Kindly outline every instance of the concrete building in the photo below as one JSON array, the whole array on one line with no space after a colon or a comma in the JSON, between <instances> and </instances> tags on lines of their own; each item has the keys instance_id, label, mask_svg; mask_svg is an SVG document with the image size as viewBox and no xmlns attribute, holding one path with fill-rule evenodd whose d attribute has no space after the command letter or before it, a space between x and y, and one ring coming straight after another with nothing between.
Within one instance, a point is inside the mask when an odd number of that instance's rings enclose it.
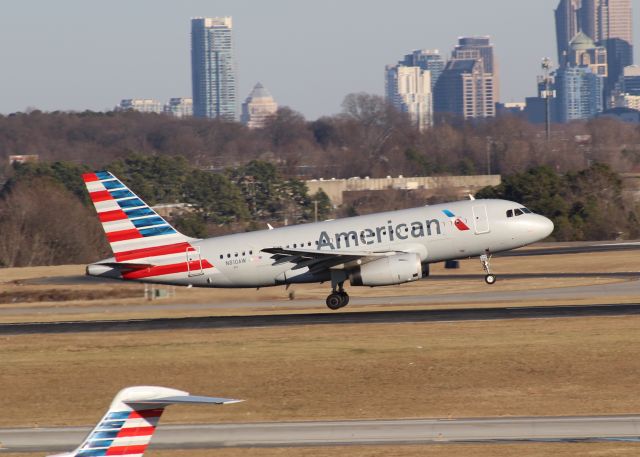
<instances>
[{"instance_id":1,"label":"concrete building","mask_svg":"<svg viewBox=\"0 0 640 457\"><path fill-rule=\"evenodd\" d=\"M163 106L162 102L154 99L149 99L135 98L133 99L123 99L116 108L116 111L125 111L132 110L140 112L151 113L156 113L160 114L163 113Z\"/></svg>"},{"instance_id":2,"label":"concrete building","mask_svg":"<svg viewBox=\"0 0 640 457\"><path fill-rule=\"evenodd\" d=\"M573 67L567 66L557 70L555 74L555 88L557 95L557 99L556 104L558 121L563 123L575 120L583 120L591 118L595 116L603 110L603 97L604 77L594 74L589 67Z\"/></svg>"},{"instance_id":3,"label":"concrete building","mask_svg":"<svg viewBox=\"0 0 640 457\"><path fill-rule=\"evenodd\" d=\"M435 85L445 66L446 62L440 54L438 50L415 50L410 54L405 55L404 59L398 62L401 65L409 67L419 67L424 70L430 71L431 75L431 91L433 92Z\"/></svg>"},{"instance_id":4,"label":"concrete building","mask_svg":"<svg viewBox=\"0 0 640 457\"><path fill-rule=\"evenodd\" d=\"M242 109L241 122L251 128L263 128L268 117L274 115L277 111L278 105L268 90L259 82L254 87L250 94L242 105Z\"/></svg>"},{"instance_id":5,"label":"concrete building","mask_svg":"<svg viewBox=\"0 0 640 457\"><path fill-rule=\"evenodd\" d=\"M565 65L572 66L581 66L590 68L593 73L604 77L608 77L607 55L607 51L605 47L601 46L597 46L593 40L583 32L578 32L569 43L569 49Z\"/></svg>"},{"instance_id":6,"label":"concrete building","mask_svg":"<svg viewBox=\"0 0 640 457\"><path fill-rule=\"evenodd\" d=\"M191 98L171 98L168 103L164 105L164 113L178 118L189 117L193 116L193 102Z\"/></svg>"},{"instance_id":7,"label":"concrete building","mask_svg":"<svg viewBox=\"0 0 640 457\"><path fill-rule=\"evenodd\" d=\"M232 17L222 17L220 18L195 18L191 20L191 55L192 75L193 109L194 116L205 118L215 118L220 117L230 120L235 120L237 116L236 97L236 81L232 34Z\"/></svg>"},{"instance_id":8,"label":"concrete building","mask_svg":"<svg viewBox=\"0 0 640 457\"><path fill-rule=\"evenodd\" d=\"M400 111L408 114L412 122L419 130L423 130L433 125L432 117L433 111L432 93L431 90L431 71L425 70L418 66L412 66L396 65L386 67L385 87L387 100L392 104Z\"/></svg>"},{"instance_id":9,"label":"concrete building","mask_svg":"<svg viewBox=\"0 0 640 457\"><path fill-rule=\"evenodd\" d=\"M356 177L347 179L313 180L305 181L310 196L321 190L326 193L334 206L338 206L342 204L346 195L350 192L375 191L381 192L393 189L416 191L425 191L435 193L444 191L455 194L461 198L468 198L468 194L474 193L487 186L498 186L501 182L501 175L478 175L474 176L447 176L425 177L406 177L400 176L396 178L391 177L374 179Z\"/></svg>"},{"instance_id":10,"label":"concrete building","mask_svg":"<svg viewBox=\"0 0 640 457\"><path fill-rule=\"evenodd\" d=\"M495 117L496 111L494 79L492 74L484 72L482 59L472 58L474 59L453 59L448 62L436 85L434 95L434 112L439 113L449 113L467 119Z\"/></svg>"}]
</instances>

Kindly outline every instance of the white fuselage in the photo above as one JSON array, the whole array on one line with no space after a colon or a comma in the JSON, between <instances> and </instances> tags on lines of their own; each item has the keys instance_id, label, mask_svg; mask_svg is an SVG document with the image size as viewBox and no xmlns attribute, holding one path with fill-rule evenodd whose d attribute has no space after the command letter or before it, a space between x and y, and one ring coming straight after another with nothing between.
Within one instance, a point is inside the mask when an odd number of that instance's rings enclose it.
<instances>
[{"instance_id":1,"label":"white fuselage","mask_svg":"<svg viewBox=\"0 0 640 457\"><path fill-rule=\"evenodd\" d=\"M195 241L191 243L195 250L187 254L190 261L207 261L214 267L209 269L191 268L189 272L139 279L146 282L209 287L263 287L291 283L322 282L330 279L330 271L309 274L308 269L293 269L297 264L290 262L276 262L273 255L261 251L270 248L330 252L408 252L418 254L423 264L470 257L514 249L543 239L551 233L553 226L550 220L540 215L529 213L507 217L507 211L522 208L520 204L502 200L469 200L463 201L292 226L254 232L248 232ZM344 269L346 265L337 265L331 268Z\"/></svg>"}]
</instances>

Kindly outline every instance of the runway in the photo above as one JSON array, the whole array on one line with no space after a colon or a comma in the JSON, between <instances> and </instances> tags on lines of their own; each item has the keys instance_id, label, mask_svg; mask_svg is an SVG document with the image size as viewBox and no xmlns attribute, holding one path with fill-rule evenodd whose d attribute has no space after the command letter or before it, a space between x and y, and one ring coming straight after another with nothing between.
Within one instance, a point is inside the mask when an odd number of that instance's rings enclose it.
<instances>
[{"instance_id":1,"label":"runway","mask_svg":"<svg viewBox=\"0 0 640 457\"><path fill-rule=\"evenodd\" d=\"M621 441L640 442L640 416L595 416L591 417L549 417L390 420L299 422L188 425L160 425L150 447L158 449L185 449L231 447L281 447L331 445L414 444L489 442L548 441ZM41 452L70 450L77 446L89 431L89 427L63 427L65 428L0 429L0 442L4 445L3 451L33 451Z\"/></svg>"},{"instance_id":2,"label":"runway","mask_svg":"<svg viewBox=\"0 0 640 457\"><path fill-rule=\"evenodd\" d=\"M432 322L444 322L516 319L545 319L579 317L596 317L640 315L640 303L626 304L576 305L487 308L449 309L439 310L418 310L324 313L285 314L235 316L223 316L121 320L11 323L0 324L0 335L35 334L52 334L82 332L135 331L193 329L238 328L274 327L300 325L388 324Z\"/></svg>"}]
</instances>

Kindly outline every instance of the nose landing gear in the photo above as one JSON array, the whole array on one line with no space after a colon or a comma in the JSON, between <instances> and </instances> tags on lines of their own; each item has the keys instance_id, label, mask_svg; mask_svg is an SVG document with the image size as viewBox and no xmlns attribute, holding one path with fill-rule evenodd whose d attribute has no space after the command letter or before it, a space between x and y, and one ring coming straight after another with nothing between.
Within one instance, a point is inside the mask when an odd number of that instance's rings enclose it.
<instances>
[{"instance_id":1,"label":"nose landing gear","mask_svg":"<svg viewBox=\"0 0 640 457\"><path fill-rule=\"evenodd\" d=\"M482 264L483 269L486 273L485 278L485 282L490 285L491 285L495 283L497 279L496 275L491 273L490 268L490 255L486 254L484 254L480 256L480 260Z\"/></svg>"}]
</instances>

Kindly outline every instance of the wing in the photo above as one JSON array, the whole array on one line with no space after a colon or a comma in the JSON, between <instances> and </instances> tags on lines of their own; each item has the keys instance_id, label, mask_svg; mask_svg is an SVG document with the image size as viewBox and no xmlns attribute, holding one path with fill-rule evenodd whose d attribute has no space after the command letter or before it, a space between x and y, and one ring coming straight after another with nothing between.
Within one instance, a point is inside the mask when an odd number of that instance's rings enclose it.
<instances>
[{"instance_id":1,"label":"wing","mask_svg":"<svg viewBox=\"0 0 640 457\"><path fill-rule=\"evenodd\" d=\"M307 267L311 273L314 273L329 269L349 269L380 258L393 255L399 253L396 251L377 251L327 250L309 250L274 247L262 249L262 251L273 255L274 265L285 263L292 263L296 264L291 270L295 270Z\"/></svg>"}]
</instances>

